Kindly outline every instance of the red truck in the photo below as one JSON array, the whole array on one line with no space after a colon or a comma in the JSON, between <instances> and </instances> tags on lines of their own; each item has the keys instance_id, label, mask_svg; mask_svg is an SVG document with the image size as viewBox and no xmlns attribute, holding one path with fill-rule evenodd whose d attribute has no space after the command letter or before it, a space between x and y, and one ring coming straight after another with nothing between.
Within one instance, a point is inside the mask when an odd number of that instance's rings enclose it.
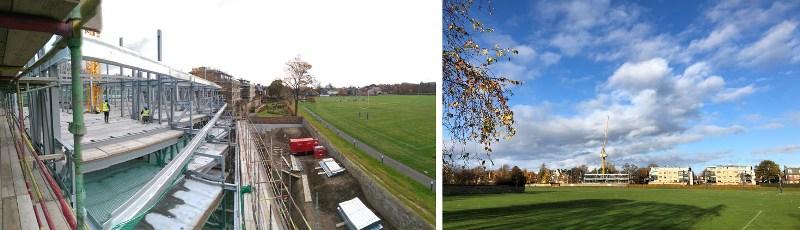
<instances>
[{"instance_id":1,"label":"red truck","mask_svg":"<svg viewBox=\"0 0 800 230\"><path fill-rule=\"evenodd\" d=\"M314 138L299 138L297 139L290 139L289 141L290 147L290 151L292 155L302 154L313 153L314 149L314 147L318 145L318 140Z\"/></svg>"}]
</instances>

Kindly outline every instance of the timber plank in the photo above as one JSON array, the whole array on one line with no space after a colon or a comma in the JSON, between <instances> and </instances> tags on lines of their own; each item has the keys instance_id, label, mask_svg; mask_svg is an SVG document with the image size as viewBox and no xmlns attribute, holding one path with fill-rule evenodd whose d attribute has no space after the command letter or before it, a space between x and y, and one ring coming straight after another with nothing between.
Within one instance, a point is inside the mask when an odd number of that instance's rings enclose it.
<instances>
[{"instance_id":1,"label":"timber plank","mask_svg":"<svg viewBox=\"0 0 800 230\"><path fill-rule=\"evenodd\" d=\"M33 209L32 202L29 196L27 195L18 195L16 201L17 199L17 205L19 209L19 221L21 229L30 230L34 230L38 229L35 213Z\"/></svg>"},{"instance_id":2,"label":"timber plank","mask_svg":"<svg viewBox=\"0 0 800 230\"><path fill-rule=\"evenodd\" d=\"M12 175L11 166L10 154L13 154L9 151L0 152L0 183L1 188L0 189L0 197L5 198L10 197L14 195L14 184ZM4 145L9 142L5 142Z\"/></svg>"},{"instance_id":3,"label":"timber plank","mask_svg":"<svg viewBox=\"0 0 800 230\"><path fill-rule=\"evenodd\" d=\"M3 223L2 230L20 230L19 215L17 207L17 202L16 198L12 197L7 198L3 198L2 201L3 211L2 215Z\"/></svg>"}]
</instances>

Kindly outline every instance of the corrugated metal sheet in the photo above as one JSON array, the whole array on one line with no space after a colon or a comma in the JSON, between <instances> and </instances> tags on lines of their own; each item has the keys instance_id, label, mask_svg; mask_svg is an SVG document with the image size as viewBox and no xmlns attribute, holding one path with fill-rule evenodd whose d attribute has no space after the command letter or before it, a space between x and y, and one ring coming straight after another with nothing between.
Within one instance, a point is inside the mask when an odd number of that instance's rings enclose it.
<instances>
[{"instance_id":1,"label":"corrugated metal sheet","mask_svg":"<svg viewBox=\"0 0 800 230\"><path fill-rule=\"evenodd\" d=\"M318 163L325 172L328 177L331 177L336 175L342 172L346 170L337 163L335 162L333 158L324 158Z\"/></svg>"},{"instance_id":2,"label":"corrugated metal sheet","mask_svg":"<svg viewBox=\"0 0 800 230\"><path fill-rule=\"evenodd\" d=\"M349 200L341 203L339 203L338 210L340 214L345 221L349 229L354 229L358 230L367 229L373 230L374 229L380 229L384 228L380 224L380 219L367 207L361 201L358 197Z\"/></svg>"}]
</instances>

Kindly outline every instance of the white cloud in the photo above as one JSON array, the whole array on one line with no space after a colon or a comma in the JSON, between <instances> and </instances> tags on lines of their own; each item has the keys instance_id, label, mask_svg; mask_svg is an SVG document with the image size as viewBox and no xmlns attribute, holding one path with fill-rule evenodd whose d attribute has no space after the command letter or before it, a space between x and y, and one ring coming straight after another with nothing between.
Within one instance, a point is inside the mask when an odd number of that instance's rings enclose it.
<instances>
[{"instance_id":1,"label":"white cloud","mask_svg":"<svg viewBox=\"0 0 800 230\"><path fill-rule=\"evenodd\" d=\"M498 45L502 47L513 47L518 45L517 41L515 41L511 35L506 34L498 32L493 32L489 33L485 33L481 34L481 36L482 40L492 47L495 45Z\"/></svg>"},{"instance_id":2,"label":"white cloud","mask_svg":"<svg viewBox=\"0 0 800 230\"><path fill-rule=\"evenodd\" d=\"M714 102L730 102L751 94L755 92L756 88L751 85L749 85L744 87L738 88L730 88L716 95L715 99L714 97Z\"/></svg>"},{"instance_id":3,"label":"white cloud","mask_svg":"<svg viewBox=\"0 0 800 230\"><path fill-rule=\"evenodd\" d=\"M740 51L737 57L740 61L749 64L759 64L784 59L791 59L795 55L792 51L796 50L800 43L799 35L795 32L798 25L798 21L783 21L783 22L770 28L763 37L756 42Z\"/></svg>"},{"instance_id":4,"label":"white cloud","mask_svg":"<svg viewBox=\"0 0 800 230\"><path fill-rule=\"evenodd\" d=\"M520 61L526 63L530 61L536 57L537 53L532 47L525 45L521 45L513 47L518 51L518 54L513 56L512 58Z\"/></svg>"},{"instance_id":5,"label":"white cloud","mask_svg":"<svg viewBox=\"0 0 800 230\"><path fill-rule=\"evenodd\" d=\"M572 56L586 52L591 55L595 53L605 45L628 45L631 40L640 39L645 34L649 32L649 26L637 22L641 11L637 6L621 4L612 6L611 2L607 0L599 1L542 1L537 4L537 16L545 27L538 29L547 34L553 34L549 38L545 38L550 46L558 48L563 55Z\"/></svg>"},{"instance_id":6,"label":"white cloud","mask_svg":"<svg viewBox=\"0 0 800 230\"><path fill-rule=\"evenodd\" d=\"M526 44L521 44L515 40L510 35L500 32L494 32L485 34L481 36L482 42L493 46L496 44L502 47L510 47L518 51L517 54L508 56L510 60L504 58L489 67L494 74L507 77L518 80L529 80L537 77L543 68L556 63L560 60L561 56L557 54L547 51L540 54L532 45Z\"/></svg>"},{"instance_id":7,"label":"white cloud","mask_svg":"<svg viewBox=\"0 0 800 230\"><path fill-rule=\"evenodd\" d=\"M720 24L729 24L734 26L741 31L756 29L770 23L773 23L781 20L792 13L791 10L797 7L797 2L789 1L775 1L768 7L762 8L760 4L756 2L733 0L731 1L721 1L706 12L706 17L712 22Z\"/></svg>"},{"instance_id":8,"label":"white cloud","mask_svg":"<svg viewBox=\"0 0 800 230\"><path fill-rule=\"evenodd\" d=\"M636 63L626 63L616 70L609 80L609 86L614 87L619 87L631 90L635 90L647 88L652 88L657 85L661 84L662 79L668 75L671 71L667 66L667 61L663 59L658 58Z\"/></svg>"},{"instance_id":9,"label":"white cloud","mask_svg":"<svg viewBox=\"0 0 800 230\"><path fill-rule=\"evenodd\" d=\"M512 61L511 62L507 61L503 61L494 64L489 67L495 75L500 76L507 77L511 79L520 80L526 80L531 79L535 77L537 72L532 71L524 65L516 63Z\"/></svg>"},{"instance_id":10,"label":"white cloud","mask_svg":"<svg viewBox=\"0 0 800 230\"><path fill-rule=\"evenodd\" d=\"M532 36L537 37L547 45L558 50L562 55L569 56L583 55L596 61L641 61L659 57L676 63L689 64L698 59L705 60L715 66L770 63L775 61L800 63L800 37L795 30L791 34L792 38L780 33L759 40L759 36L768 28L790 18L796 18L793 11L799 4L795 2L778 2L755 3L744 1L721 1L704 10L705 17L688 26L684 31L676 34L662 33L645 17L640 17L646 11L634 3L613 3L609 1L567 1L543 1L536 4L537 13L534 14L539 24ZM754 42L751 47L742 46L742 42Z\"/></svg>"},{"instance_id":11,"label":"white cloud","mask_svg":"<svg viewBox=\"0 0 800 230\"><path fill-rule=\"evenodd\" d=\"M700 62L693 64L688 67L684 70L683 76L693 78L707 76L710 74L711 69L709 65L707 63L703 62Z\"/></svg>"},{"instance_id":12,"label":"white cloud","mask_svg":"<svg viewBox=\"0 0 800 230\"><path fill-rule=\"evenodd\" d=\"M696 49L699 51L703 51L715 48L720 45L728 41L733 37L737 35L739 31L735 26L729 24L720 29L715 30L710 33L708 37L700 40L694 40L690 43L689 48L691 50Z\"/></svg>"},{"instance_id":13,"label":"white cloud","mask_svg":"<svg viewBox=\"0 0 800 230\"><path fill-rule=\"evenodd\" d=\"M561 55L551 52L546 52L541 55L541 59L544 63L547 66L555 64L559 62L561 58Z\"/></svg>"},{"instance_id":14,"label":"white cloud","mask_svg":"<svg viewBox=\"0 0 800 230\"><path fill-rule=\"evenodd\" d=\"M588 45L591 39L592 39L589 34L585 32L570 34L564 33L560 33L553 37L550 41L550 45L554 46L560 49L562 53L567 55L572 56L578 53L583 47Z\"/></svg>"},{"instance_id":15,"label":"white cloud","mask_svg":"<svg viewBox=\"0 0 800 230\"><path fill-rule=\"evenodd\" d=\"M792 144L791 145L787 145L769 148L762 149L754 151L753 150L753 154L765 155L766 154L788 154L800 152L800 145Z\"/></svg>"},{"instance_id":16,"label":"white cloud","mask_svg":"<svg viewBox=\"0 0 800 230\"><path fill-rule=\"evenodd\" d=\"M705 63L696 63L683 70L683 74L673 75L667 60L657 58L640 62L626 63L619 67L598 90L596 97L578 103L575 113L567 116L555 114L551 111L550 105L516 105L512 107L516 117L517 134L510 140L498 143L494 148L494 159L535 168L542 161L557 167L568 167L580 164L597 165L597 153L603 140L603 125L609 115L609 143L607 150L616 162L626 162L642 163L647 159L654 159L653 155L674 149L678 145L702 140L707 137L729 135L747 131L740 125L723 125L706 123L700 111L704 103L713 100L718 93L724 91L724 79L711 74L710 69ZM708 153L698 153L679 162L695 162L710 159Z\"/></svg>"},{"instance_id":17,"label":"white cloud","mask_svg":"<svg viewBox=\"0 0 800 230\"><path fill-rule=\"evenodd\" d=\"M758 127L758 128L763 129L777 129L782 128L785 126L781 123L776 122L772 122L770 123L764 124Z\"/></svg>"}]
</instances>

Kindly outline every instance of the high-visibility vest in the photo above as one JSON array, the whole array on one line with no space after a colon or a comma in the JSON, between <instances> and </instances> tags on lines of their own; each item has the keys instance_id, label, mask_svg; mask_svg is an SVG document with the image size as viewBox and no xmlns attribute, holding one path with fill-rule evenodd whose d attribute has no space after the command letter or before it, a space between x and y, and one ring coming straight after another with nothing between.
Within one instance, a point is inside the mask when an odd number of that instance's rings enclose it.
<instances>
[{"instance_id":1,"label":"high-visibility vest","mask_svg":"<svg viewBox=\"0 0 800 230\"><path fill-rule=\"evenodd\" d=\"M109 106L107 102L105 102L102 104L102 108L101 111L104 112L108 112L109 110Z\"/></svg>"},{"instance_id":2,"label":"high-visibility vest","mask_svg":"<svg viewBox=\"0 0 800 230\"><path fill-rule=\"evenodd\" d=\"M145 117L149 117L150 115L150 110L148 109L144 109L142 112L141 116Z\"/></svg>"}]
</instances>

